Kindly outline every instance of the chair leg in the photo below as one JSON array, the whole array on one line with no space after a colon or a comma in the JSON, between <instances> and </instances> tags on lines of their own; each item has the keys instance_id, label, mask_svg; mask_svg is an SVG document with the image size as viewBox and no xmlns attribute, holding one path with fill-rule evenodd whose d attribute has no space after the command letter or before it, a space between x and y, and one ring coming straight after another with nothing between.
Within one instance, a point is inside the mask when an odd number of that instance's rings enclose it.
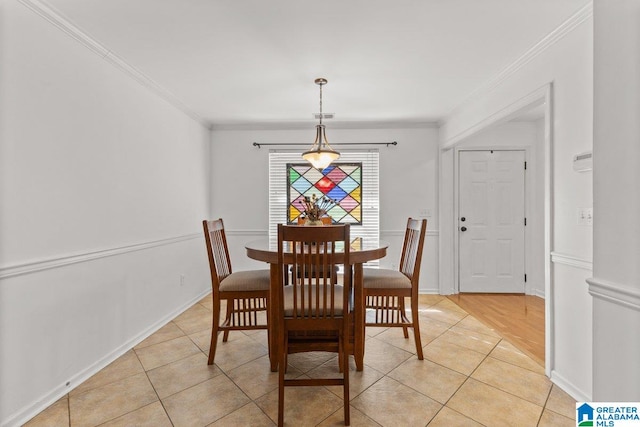
<instances>
[{"instance_id":1,"label":"chair leg","mask_svg":"<svg viewBox=\"0 0 640 427\"><path fill-rule=\"evenodd\" d=\"M284 425L284 385L286 366L287 343L285 337L280 344L281 345L279 357L279 367L278 374L279 378L278 391L278 426L281 427Z\"/></svg>"},{"instance_id":2,"label":"chair leg","mask_svg":"<svg viewBox=\"0 0 640 427\"><path fill-rule=\"evenodd\" d=\"M417 298L412 297L411 300L412 319L414 336L416 347L417 355L419 360L423 360L423 352L421 344L421 340L419 324L418 305Z\"/></svg>"},{"instance_id":3,"label":"chair leg","mask_svg":"<svg viewBox=\"0 0 640 427\"><path fill-rule=\"evenodd\" d=\"M342 359L341 357L343 368L343 381L344 379L343 390L344 416L344 420L345 426L350 426L350 409L349 386L349 355L346 349L346 343L343 338L340 348Z\"/></svg>"},{"instance_id":4,"label":"chair leg","mask_svg":"<svg viewBox=\"0 0 640 427\"><path fill-rule=\"evenodd\" d=\"M233 313L233 311L234 305L236 300L232 299L228 299L230 300L227 300L226 308L226 312L225 323L228 325L232 324L231 323L231 317ZM228 330L224 330L223 337L223 342L228 342L229 330L227 329Z\"/></svg>"},{"instance_id":5,"label":"chair leg","mask_svg":"<svg viewBox=\"0 0 640 427\"><path fill-rule=\"evenodd\" d=\"M268 350L269 360L272 360L273 354L272 356L271 334L271 324L272 326L270 315L271 309L270 304L270 300L267 296L267 298L265 298L266 314L267 322L267 338Z\"/></svg>"},{"instance_id":6,"label":"chair leg","mask_svg":"<svg viewBox=\"0 0 640 427\"><path fill-rule=\"evenodd\" d=\"M403 321L406 317L405 301L405 297L399 296L401 297L397 297L398 299L398 304L400 312L400 321ZM408 339L409 337L408 330L408 326L403 326L404 339Z\"/></svg>"},{"instance_id":7,"label":"chair leg","mask_svg":"<svg viewBox=\"0 0 640 427\"><path fill-rule=\"evenodd\" d=\"M213 304L212 327L211 339L209 356L208 361L208 365L212 365L214 362L215 355L219 330L220 316L220 301L214 299Z\"/></svg>"}]
</instances>

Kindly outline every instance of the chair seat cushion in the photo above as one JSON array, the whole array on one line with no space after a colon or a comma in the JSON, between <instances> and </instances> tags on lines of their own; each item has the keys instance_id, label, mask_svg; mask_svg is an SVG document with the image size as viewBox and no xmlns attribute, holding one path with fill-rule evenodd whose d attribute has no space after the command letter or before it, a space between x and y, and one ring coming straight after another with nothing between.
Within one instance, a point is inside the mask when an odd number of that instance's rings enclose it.
<instances>
[{"instance_id":1,"label":"chair seat cushion","mask_svg":"<svg viewBox=\"0 0 640 427\"><path fill-rule=\"evenodd\" d=\"M265 269L266 270L253 270L233 272L220 282L220 291L250 291L269 290L270 286L270 271Z\"/></svg>"},{"instance_id":2,"label":"chair seat cushion","mask_svg":"<svg viewBox=\"0 0 640 427\"><path fill-rule=\"evenodd\" d=\"M284 310L285 316L289 317L293 315L294 306L293 302L294 294L294 286L297 287L298 310L301 314L301 285L297 284L292 286L286 286L283 288L284 292ZM309 290L311 290L311 310L315 312L316 304L316 285L308 286L310 285L304 285L304 312L309 314ZM344 288L340 285L335 285L335 299L334 303L335 307L335 314L341 316L343 312L343 294ZM322 311L324 293L324 285L320 285L320 307ZM327 309L330 309L331 288L327 288Z\"/></svg>"},{"instance_id":3,"label":"chair seat cushion","mask_svg":"<svg viewBox=\"0 0 640 427\"><path fill-rule=\"evenodd\" d=\"M412 287L410 279L402 273L396 270L384 269L365 268L363 271L363 282L364 288L377 289L386 289L390 288L397 289L410 288Z\"/></svg>"}]
</instances>

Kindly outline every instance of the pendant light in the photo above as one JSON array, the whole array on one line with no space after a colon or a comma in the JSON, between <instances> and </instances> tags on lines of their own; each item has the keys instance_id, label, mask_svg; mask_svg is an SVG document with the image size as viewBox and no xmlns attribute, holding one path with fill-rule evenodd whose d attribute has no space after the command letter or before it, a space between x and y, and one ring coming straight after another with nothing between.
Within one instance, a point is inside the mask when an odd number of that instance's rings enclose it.
<instances>
[{"instance_id":1,"label":"pendant light","mask_svg":"<svg viewBox=\"0 0 640 427\"><path fill-rule=\"evenodd\" d=\"M320 86L320 106L319 123L316 127L316 138L311 148L302 154L302 158L310 162L312 166L318 169L324 169L340 157L340 153L336 151L331 147L326 138L325 127L322 122L323 117L322 110L322 86L327 84L327 80L323 78L319 78L314 81Z\"/></svg>"}]
</instances>

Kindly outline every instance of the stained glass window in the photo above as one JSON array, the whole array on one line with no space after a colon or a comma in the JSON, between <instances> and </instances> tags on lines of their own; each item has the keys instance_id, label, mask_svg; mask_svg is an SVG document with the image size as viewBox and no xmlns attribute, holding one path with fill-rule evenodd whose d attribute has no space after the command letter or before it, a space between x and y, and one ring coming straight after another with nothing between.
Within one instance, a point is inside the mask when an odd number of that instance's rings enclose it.
<instances>
[{"instance_id":1,"label":"stained glass window","mask_svg":"<svg viewBox=\"0 0 640 427\"><path fill-rule=\"evenodd\" d=\"M306 196L310 198L314 195L319 198L327 197L338 202L328 210L327 214L332 218L334 222L356 224L362 224L362 162L358 163L333 163L322 171L311 167L308 163L302 164L287 163L287 194L288 206L287 219L289 223L296 222L303 209L301 202Z\"/></svg>"}]
</instances>

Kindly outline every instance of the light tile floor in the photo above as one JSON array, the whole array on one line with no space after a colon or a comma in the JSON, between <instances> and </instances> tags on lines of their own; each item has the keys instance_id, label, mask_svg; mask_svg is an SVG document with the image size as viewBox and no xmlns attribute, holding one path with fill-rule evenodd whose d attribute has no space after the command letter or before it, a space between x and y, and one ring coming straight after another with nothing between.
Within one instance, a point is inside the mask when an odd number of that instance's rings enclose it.
<instances>
[{"instance_id":1,"label":"light tile floor","mask_svg":"<svg viewBox=\"0 0 640 427\"><path fill-rule=\"evenodd\" d=\"M350 373L351 426L574 426L575 401L546 377L542 367L445 297L434 295L420 296L421 333L425 359L417 360L412 337L404 339L400 328L367 328L365 370L357 373L352 360ZM228 343L219 343L214 366L207 366L211 316L211 300L209 295L28 422L26 426L273 426L277 416L277 374L270 372L265 331L232 332ZM341 387L303 387L285 390L285 424L292 426L343 426ZM324 353L290 355L288 375L322 376L337 369L336 355Z\"/></svg>"}]
</instances>

